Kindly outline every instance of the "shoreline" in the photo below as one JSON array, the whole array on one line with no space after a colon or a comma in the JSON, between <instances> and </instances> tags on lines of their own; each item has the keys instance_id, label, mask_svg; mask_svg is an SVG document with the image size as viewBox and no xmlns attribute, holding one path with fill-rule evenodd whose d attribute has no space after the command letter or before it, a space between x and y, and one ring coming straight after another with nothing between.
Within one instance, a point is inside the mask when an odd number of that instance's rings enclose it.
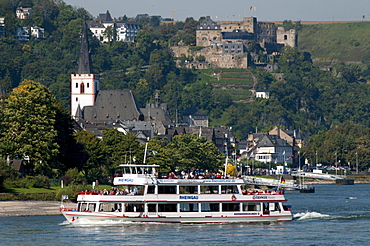
<instances>
[{"instance_id":1,"label":"shoreline","mask_svg":"<svg viewBox=\"0 0 370 246\"><path fill-rule=\"evenodd\" d=\"M60 201L0 201L0 217L17 217L36 216L61 215L59 209L60 205Z\"/></svg>"}]
</instances>

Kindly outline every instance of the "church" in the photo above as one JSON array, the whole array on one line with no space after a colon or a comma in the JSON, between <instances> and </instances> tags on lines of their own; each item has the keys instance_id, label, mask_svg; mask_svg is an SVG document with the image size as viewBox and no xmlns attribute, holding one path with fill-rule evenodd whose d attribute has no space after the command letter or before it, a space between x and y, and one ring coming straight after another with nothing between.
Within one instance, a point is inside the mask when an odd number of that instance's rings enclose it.
<instances>
[{"instance_id":1,"label":"church","mask_svg":"<svg viewBox=\"0 0 370 246\"><path fill-rule=\"evenodd\" d=\"M71 82L70 86L71 94L70 110L72 117L82 129L90 131L99 136L102 136L102 131L111 128L118 128L125 132L128 131L136 133L141 138L146 139L158 135L165 134L165 126L173 124L168 114L167 104L160 104L158 94L156 97L156 103L148 105L144 108L140 109L131 90L100 90L100 86L99 75L92 73L91 58L89 51L88 37L86 24L84 22L81 38L81 44L78 63L78 68L75 74L71 74ZM145 112L145 115L141 112Z\"/></svg>"}]
</instances>

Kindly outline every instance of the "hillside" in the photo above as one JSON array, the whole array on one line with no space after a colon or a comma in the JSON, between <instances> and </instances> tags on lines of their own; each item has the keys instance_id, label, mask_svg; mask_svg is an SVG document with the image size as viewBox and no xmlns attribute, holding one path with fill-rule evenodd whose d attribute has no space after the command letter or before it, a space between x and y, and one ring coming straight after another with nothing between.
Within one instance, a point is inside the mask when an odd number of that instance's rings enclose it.
<instances>
[{"instance_id":1,"label":"hillside","mask_svg":"<svg viewBox=\"0 0 370 246\"><path fill-rule=\"evenodd\" d=\"M253 74L249 70L241 69L234 69L216 68L214 69L205 69L199 70L199 79L204 83L208 83L212 85L213 91L216 94L228 94L233 101L234 102L245 102L250 100L254 86Z\"/></svg>"},{"instance_id":2,"label":"hillside","mask_svg":"<svg viewBox=\"0 0 370 246\"><path fill-rule=\"evenodd\" d=\"M314 60L318 59L323 61L328 60L351 61L359 61L365 63L370 63L370 44L369 40L370 32L370 22L352 22L350 23L318 24L312 25L302 25L302 29L299 33L299 50L302 51L310 52Z\"/></svg>"}]
</instances>

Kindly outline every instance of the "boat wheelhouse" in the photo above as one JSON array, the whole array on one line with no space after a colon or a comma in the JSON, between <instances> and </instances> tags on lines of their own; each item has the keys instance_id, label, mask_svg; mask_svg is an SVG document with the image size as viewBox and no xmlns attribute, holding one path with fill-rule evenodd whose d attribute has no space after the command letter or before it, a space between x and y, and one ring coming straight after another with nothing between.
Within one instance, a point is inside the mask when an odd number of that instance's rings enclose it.
<instances>
[{"instance_id":1,"label":"boat wheelhouse","mask_svg":"<svg viewBox=\"0 0 370 246\"><path fill-rule=\"evenodd\" d=\"M133 222L193 223L229 223L285 221L292 220L292 215L289 207L282 205L286 200L282 192L278 191L252 191L247 189L247 185L242 178L215 178L199 177L195 179L185 179L170 177L164 177L156 175L156 169L160 165L142 165L124 164L119 166L124 170L122 175L114 178L112 191L88 192L81 192L77 198L77 208L73 209L61 208L62 213L70 223L92 223L102 221Z\"/></svg>"}]
</instances>

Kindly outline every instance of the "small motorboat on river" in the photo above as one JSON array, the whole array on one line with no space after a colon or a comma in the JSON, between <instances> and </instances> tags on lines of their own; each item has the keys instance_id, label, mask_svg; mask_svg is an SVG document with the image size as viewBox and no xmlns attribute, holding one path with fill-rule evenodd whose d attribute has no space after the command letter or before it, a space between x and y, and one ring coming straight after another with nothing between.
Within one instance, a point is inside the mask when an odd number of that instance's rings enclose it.
<instances>
[{"instance_id":1,"label":"small motorboat on river","mask_svg":"<svg viewBox=\"0 0 370 246\"><path fill-rule=\"evenodd\" d=\"M282 191L278 190L260 191L250 190L242 178L217 178L199 177L195 179L178 178L171 176L161 177L156 174L156 169L160 165L145 165L121 164L123 174L113 180L114 188L110 191L81 192L77 198L77 207L72 209L61 207L61 212L70 223L93 223L105 221L124 222L150 222L173 223L230 223L289 221L293 219L289 206L282 205L286 200Z\"/></svg>"}]
</instances>

